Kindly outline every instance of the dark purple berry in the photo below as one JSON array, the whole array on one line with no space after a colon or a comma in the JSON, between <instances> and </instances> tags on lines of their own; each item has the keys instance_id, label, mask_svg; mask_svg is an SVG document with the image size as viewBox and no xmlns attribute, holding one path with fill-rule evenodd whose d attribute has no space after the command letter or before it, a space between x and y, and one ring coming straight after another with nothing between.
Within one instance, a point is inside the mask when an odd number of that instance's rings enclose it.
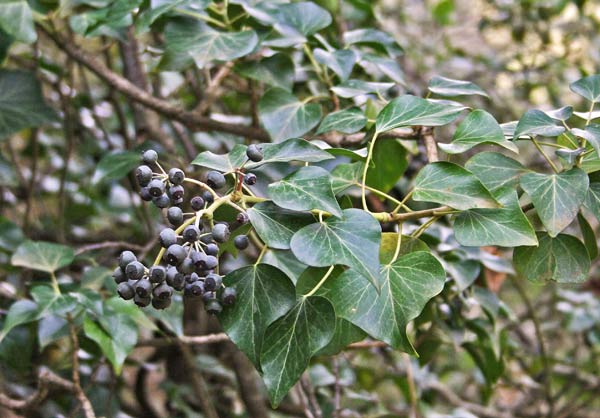
<instances>
[{"instance_id":1,"label":"dark purple berry","mask_svg":"<svg viewBox=\"0 0 600 418\"><path fill-rule=\"evenodd\" d=\"M124 282L128 281L127 280L126 274L124 272L120 267L117 267L114 271L112 275L112 276L117 284Z\"/></svg>"},{"instance_id":2,"label":"dark purple berry","mask_svg":"<svg viewBox=\"0 0 600 418\"><path fill-rule=\"evenodd\" d=\"M247 248L249 245L249 240L247 236L245 235L239 235L235 237L234 242L235 247L239 250L243 250Z\"/></svg>"},{"instance_id":3,"label":"dark purple berry","mask_svg":"<svg viewBox=\"0 0 600 418\"><path fill-rule=\"evenodd\" d=\"M187 253L184 247L178 244L174 244L169 246L166 252L166 259L169 265L177 265L181 264L186 257Z\"/></svg>"},{"instance_id":4,"label":"dark purple berry","mask_svg":"<svg viewBox=\"0 0 600 418\"><path fill-rule=\"evenodd\" d=\"M158 159L158 155L156 151L152 150L147 150L142 153L142 160L145 164L149 164L156 163Z\"/></svg>"},{"instance_id":5,"label":"dark purple berry","mask_svg":"<svg viewBox=\"0 0 600 418\"><path fill-rule=\"evenodd\" d=\"M155 287L152 293L153 298L158 299L170 299L173 293L173 289L168 285L167 286L166 282Z\"/></svg>"},{"instance_id":6,"label":"dark purple berry","mask_svg":"<svg viewBox=\"0 0 600 418\"><path fill-rule=\"evenodd\" d=\"M244 183L251 186L256 184L257 180L257 178L255 174L251 173L247 173L244 177Z\"/></svg>"},{"instance_id":7,"label":"dark purple berry","mask_svg":"<svg viewBox=\"0 0 600 418\"><path fill-rule=\"evenodd\" d=\"M170 199L169 198L166 194L164 194L156 198L155 196L152 200L152 201L155 206L161 209L168 208L171 203Z\"/></svg>"},{"instance_id":8,"label":"dark purple berry","mask_svg":"<svg viewBox=\"0 0 600 418\"><path fill-rule=\"evenodd\" d=\"M117 287L117 292L120 297L125 300L129 300L133 298L135 294L135 290L134 289L129 283L125 282L121 282Z\"/></svg>"},{"instance_id":9,"label":"dark purple berry","mask_svg":"<svg viewBox=\"0 0 600 418\"><path fill-rule=\"evenodd\" d=\"M208 313L213 315L218 314L222 311L222 305L216 300L212 300L207 303L205 308Z\"/></svg>"},{"instance_id":10,"label":"dark purple berry","mask_svg":"<svg viewBox=\"0 0 600 418\"><path fill-rule=\"evenodd\" d=\"M124 251L120 254L119 258L119 262L118 263L120 268L125 272L126 266L130 263L137 260L136 256L130 251Z\"/></svg>"},{"instance_id":11,"label":"dark purple berry","mask_svg":"<svg viewBox=\"0 0 600 418\"><path fill-rule=\"evenodd\" d=\"M134 297L134 302L137 306L142 307L147 307L151 302L151 298L150 296L142 297L137 294Z\"/></svg>"},{"instance_id":12,"label":"dark purple berry","mask_svg":"<svg viewBox=\"0 0 600 418\"><path fill-rule=\"evenodd\" d=\"M216 244L212 243L211 243L207 245L204 250L207 255L218 256L219 252L219 248Z\"/></svg>"},{"instance_id":13,"label":"dark purple berry","mask_svg":"<svg viewBox=\"0 0 600 418\"><path fill-rule=\"evenodd\" d=\"M183 186L180 185L177 185L169 187L168 191L168 195L173 201L178 200L183 198L185 190L184 190Z\"/></svg>"},{"instance_id":14,"label":"dark purple berry","mask_svg":"<svg viewBox=\"0 0 600 418\"><path fill-rule=\"evenodd\" d=\"M171 225L176 226L180 226L183 222L183 212L180 207L175 206L173 206L168 209L167 214L167 218Z\"/></svg>"},{"instance_id":15,"label":"dark purple berry","mask_svg":"<svg viewBox=\"0 0 600 418\"><path fill-rule=\"evenodd\" d=\"M226 287L223 291L221 298L223 305L233 305L235 302L237 295L237 293L235 289L231 287Z\"/></svg>"},{"instance_id":16,"label":"dark purple berry","mask_svg":"<svg viewBox=\"0 0 600 418\"><path fill-rule=\"evenodd\" d=\"M181 169L177 168L173 168L169 170L168 177L170 182L175 185L178 185L184 182L185 176L184 172Z\"/></svg>"},{"instance_id":17,"label":"dark purple berry","mask_svg":"<svg viewBox=\"0 0 600 418\"><path fill-rule=\"evenodd\" d=\"M241 224L245 224L249 222L249 216L244 212L239 212L236 217L236 221Z\"/></svg>"},{"instance_id":18,"label":"dark purple berry","mask_svg":"<svg viewBox=\"0 0 600 418\"><path fill-rule=\"evenodd\" d=\"M209 171L206 178L206 184L212 188L215 189L220 189L226 185L226 180L223 174L217 171Z\"/></svg>"},{"instance_id":19,"label":"dark purple berry","mask_svg":"<svg viewBox=\"0 0 600 418\"><path fill-rule=\"evenodd\" d=\"M149 297L152 291L152 284L149 280L145 279L141 279L136 283L135 288L136 294L141 297Z\"/></svg>"},{"instance_id":20,"label":"dark purple berry","mask_svg":"<svg viewBox=\"0 0 600 418\"><path fill-rule=\"evenodd\" d=\"M142 187L140 190L140 195L141 199L148 202L148 201L152 201L153 198L149 191L150 190L146 187Z\"/></svg>"},{"instance_id":21,"label":"dark purple berry","mask_svg":"<svg viewBox=\"0 0 600 418\"><path fill-rule=\"evenodd\" d=\"M204 287L206 291L215 291L219 289L221 287L222 283L222 277L216 274L212 273L212 274L207 275L204 282Z\"/></svg>"},{"instance_id":22,"label":"dark purple berry","mask_svg":"<svg viewBox=\"0 0 600 418\"><path fill-rule=\"evenodd\" d=\"M259 147L255 144L250 144L246 150L246 154L249 159L254 162L260 162L263 158L263 153Z\"/></svg>"},{"instance_id":23,"label":"dark purple berry","mask_svg":"<svg viewBox=\"0 0 600 418\"><path fill-rule=\"evenodd\" d=\"M141 279L144 275L145 269L143 264L137 261L133 261L127 265L125 271L126 276L128 279L135 280Z\"/></svg>"},{"instance_id":24,"label":"dark purple berry","mask_svg":"<svg viewBox=\"0 0 600 418\"><path fill-rule=\"evenodd\" d=\"M193 211L198 211L203 209L205 205L205 200L200 196L195 196L190 200L190 204Z\"/></svg>"},{"instance_id":25,"label":"dark purple berry","mask_svg":"<svg viewBox=\"0 0 600 418\"><path fill-rule=\"evenodd\" d=\"M166 276L166 271L165 267L161 266L152 266L149 271L149 279L151 282L156 284L161 283L165 280Z\"/></svg>"},{"instance_id":26,"label":"dark purple berry","mask_svg":"<svg viewBox=\"0 0 600 418\"><path fill-rule=\"evenodd\" d=\"M165 186L163 182L159 179L155 179L151 180L147 187L148 187L149 192L152 197L158 197L164 194L165 190Z\"/></svg>"},{"instance_id":27,"label":"dark purple berry","mask_svg":"<svg viewBox=\"0 0 600 418\"><path fill-rule=\"evenodd\" d=\"M194 225L188 225L184 230L182 234L183 238L184 241L189 242L194 242L198 240L200 233L199 228Z\"/></svg>"},{"instance_id":28,"label":"dark purple berry","mask_svg":"<svg viewBox=\"0 0 600 418\"><path fill-rule=\"evenodd\" d=\"M139 185L142 187L146 186L151 182L153 173L152 169L146 165L142 165L137 168L135 172L135 176Z\"/></svg>"},{"instance_id":29,"label":"dark purple berry","mask_svg":"<svg viewBox=\"0 0 600 418\"><path fill-rule=\"evenodd\" d=\"M177 243L177 234L173 229L169 228L165 228L160 232L159 237L159 242L162 247L167 248Z\"/></svg>"}]
</instances>

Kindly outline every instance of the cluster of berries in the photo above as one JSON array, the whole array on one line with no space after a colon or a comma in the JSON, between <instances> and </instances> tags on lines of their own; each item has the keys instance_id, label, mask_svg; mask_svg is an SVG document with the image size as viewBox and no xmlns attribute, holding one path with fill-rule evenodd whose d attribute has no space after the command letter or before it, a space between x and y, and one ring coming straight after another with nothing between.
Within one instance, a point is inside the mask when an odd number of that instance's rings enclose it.
<instances>
[{"instance_id":1,"label":"cluster of berries","mask_svg":"<svg viewBox=\"0 0 600 418\"><path fill-rule=\"evenodd\" d=\"M145 307L151 304L156 309L164 309L171 305L172 296L175 291L183 291L185 296L203 298L206 310L210 313L220 313L223 305L232 305L236 298L236 289L223 286L223 278L218 273L220 244L228 242L231 232L227 222L218 222L213 225L203 224L202 219L198 214L210 206L218 196L215 191L225 187L226 179L222 173L215 171L208 171L205 183L210 189L203 190L201 194L193 197L189 201L190 213L183 212L185 190L182 184L187 180L182 169L172 168L166 173L158 162L158 154L151 149L142 154L142 165L137 168L135 174L140 187L142 199L153 202L158 208L166 209L166 217L172 228L164 228L159 235L162 256L157 260L166 265L154 265L147 269L130 250L120 253L118 265L113 274L119 296L126 300L133 299L138 306ZM241 251L249 247L249 238L245 235L237 235L234 239L234 246ZM250 146L247 153L250 160L259 161L263 159L262 152L255 146ZM248 215L242 211L236 218L237 225L248 223ZM251 185L256 183L256 175L249 173L244 176L244 183ZM159 172L155 172L152 167L158 168Z\"/></svg>"}]
</instances>

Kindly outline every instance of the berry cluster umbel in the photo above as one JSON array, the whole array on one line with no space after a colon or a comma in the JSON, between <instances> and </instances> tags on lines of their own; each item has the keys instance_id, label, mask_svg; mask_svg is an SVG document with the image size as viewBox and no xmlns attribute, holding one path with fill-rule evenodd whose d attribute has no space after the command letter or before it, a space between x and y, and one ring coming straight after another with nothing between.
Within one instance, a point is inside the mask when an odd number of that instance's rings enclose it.
<instances>
[{"instance_id":1,"label":"berry cluster umbel","mask_svg":"<svg viewBox=\"0 0 600 418\"><path fill-rule=\"evenodd\" d=\"M181 169L173 168L166 172L158 162L158 154L151 149L142 153L142 163L134 173L141 188L140 193L143 200L150 201L159 208L165 210L167 219L171 226L163 229L158 236L161 249L153 265L148 268L130 251L125 251L120 254L117 267L113 273L119 296L126 300L133 300L140 307L152 306L156 309L164 309L170 306L174 292L182 290L185 296L202 298L208 313L220 313L223 305L232 305L236 298L236 289L223 285L223 277L218 274L220 245L230 240L231 231L228 222L215 222L212 216L216 208L224 202L237 206L216 192L227 185L226 177L218 171L208 171L205 183L187 178ZM184 183L191 183L201 187L202 192L186 201ZM259 161L263 158L261 150L256 146L250 145L246 154L250 161ZM233 241L236 249L243 250L249 247L249 238L245 235L237 235ZM248 216L242 209L237 216L235 225L248 223ZM256 176L251 173L243 174L243 181L248 185L256 184Z\"/></svg>"}]
</instances>

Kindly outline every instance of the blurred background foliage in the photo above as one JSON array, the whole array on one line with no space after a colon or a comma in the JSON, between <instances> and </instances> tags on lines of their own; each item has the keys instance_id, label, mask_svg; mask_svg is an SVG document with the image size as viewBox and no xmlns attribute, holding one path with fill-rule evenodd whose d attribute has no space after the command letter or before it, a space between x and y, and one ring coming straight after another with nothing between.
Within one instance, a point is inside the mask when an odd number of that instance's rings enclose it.
<instances>
[{"instance_id":1,"label":"blurred background foliage","mask_svg":"<svg viewBox=\"0 0 600 418\"><path fill-rule=\"evenodd\" d=\"M26 238L67 244L74 249L72 266L57 273L57 281L83 298L58 306L50 304L47 314L34 323L16 326L0 345L1 385L4 392L20 399L34 393L40 365L68 378L71 372L73 343L62 315L75 305L97 310L111 336L95 333L90 323L80 342L79 361L82 384L98 416L201 417L197 388L176 346L151 347L155 333L199 335L220 331L216 320L204 318L194 306L178 307L160 315L160 331L155 317L116 301L110 272L120 247L128 245L145 254L156 244L151 240L160 218L158 210L141 204L128 171L137 164L140 149L151 147L161 150L171 164L185 167L200 150L225 151L244 139L225 133L188 132L179 122L161 118L102 83L95 75L64 55L43 33L33 46L14 42L6 33L0 31L0 55L6 68L33 70L43 86L44 97L61 119L43 128L26 129L0 141L0 319L5 322L9 308L36 284L47 282L54 269L39 274L12 266L11 255ZM600 283L596 266L589 281L581 286L537 286L513 280L513 269L497 249L467 250L458 246L449 227L432 227L424 238L441 256L456 285L432 301L412 328L419 357L415 359L376 344L356 347L337 356L318 358L278 412L270 411L268 416L307 416L302 404L316 402L321 417L331 417L338 402L338 417L385 417L408 416L445 417L595 417L599 412ZM413 1L322 0L317 2L334 14L338 34L355 28L378 27L393 35L401 49L395 94L425 95L428 81L435 75L476 82L491 96L471 99L473 106L485 108L501 122L516 120L529 108L553 109L570 103L583 112L583 102L568 89L569 83L600 70L600 5L594 1L508 1L465 0ZM86 1L63 1L53 21L58 31L136 84L160 97L190 105L204 95L213 76L208 69L189 68L179 71L162 71L170 66L158 49L167 35L163 27L150 31L132 28L128 13L107 15L108 0ZM204 378L205 389L222 416L261 417L261 411L249 410L244 387L255 384L259 403L265 400L256 374L226 341L198 346L193 362ZM214 105L204 111L219 121L258 124L252 98L263 94L261 83L246 80L237 69L224 81ZM36 408L17 413L0 408L0 416L56 417L81 415L75 395L60 385ZM131 352L119 376L111 366L110 352ZM53 1L33 0L28 2L36 15L57 7ZM130 48L138 48L143 66L128 61ZM0 0L0 13L4 13L11 2ZM415 155L408 170L422 166ZM308 80L299 65L296 80ZM148 77L136 75L138 68L146 68ZM385 74L363 73L384 80ZM113 151L121 157L104 159ZM32 112L44 112L43 107L32 107ZM311 91L310 82L298 88ZM134 342L126 337L140 332Z\"/></svg>"}]
</instances>

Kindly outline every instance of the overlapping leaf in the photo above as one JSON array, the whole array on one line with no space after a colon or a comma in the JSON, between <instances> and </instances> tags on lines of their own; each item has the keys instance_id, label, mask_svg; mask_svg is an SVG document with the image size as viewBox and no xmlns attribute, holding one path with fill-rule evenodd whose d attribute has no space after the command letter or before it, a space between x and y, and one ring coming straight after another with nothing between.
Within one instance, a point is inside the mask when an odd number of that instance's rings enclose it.
<instances>
[{"instance_id":1,"label":"overlapping leaf","mask_svg":"<svg viewBox=\"0 0 600 418\"><path fill-rule=\"evenodd\" d=\"M98 164L92 178L92 183L97 184L102 181L106 181L120 179L124 177L136 167L140 164L140 156L138 153L127 151L123 151L110 154L108 154L103 157Z\"/></svg>"},{"instance_id":2,"label":"overlapping leaf","mask_svg":"<svg viewBox=\"0 0 600 418\"><path fill-rule=\"evenodd\" d=\"M514 139L517 139L522 136L539 136L556 137L565 131L565 127L557 125L555 120L549 116L544 111L534 109L532 110L528 110L520 119L515 129L514 135Z\"/></svg>"},{"instance_id":3,"label":"overlapping leaf","mask_svg":"<svg viewBox=\"0 0 600 418\"><path fill-rule=\"evenodd\" d=\"M493 152L481 152L472 157L465 165L465 168L471 172L482 182L485 187L493 193L505 187L514 188L518 185L520 176L528 171L522 164L515 160L502 154Z\"/></svg>"},{"instance_id":4,"label":"overlapping leaf","mask_svg":"<svg viewBox=\"0 0 600 418\"><path fill-rule=\"evenodd\" d=\"M291 92L294 80L294 63L287 54L279 53L263 59L259 62L245 63L236 67L236 71L243 76L262 82L271 86L278 87Z\"/></svg>"},{"instance_id":5,"label":"overlapping leaf","mask_svg":"<svg viewBox=\"0 0 600 418\"><path fill-rule=\"evenodd\" d=\"M220 316L220 321L226 333L257 367L259 367L260 354L266 329L270 324L290 310L295 302L295 289L289 278L280 270L273 266L266 264L259 264L250 266L245 266L226 275L224 281L225 285L236 289L238 296L236 303L231 306L226 306Z\"/></svg>"},{"instance_id":6,"label":"overlapping leaf","mask_svg":"<svg viewBox=\"0 0 600 418\"><path fill-rule=\"evenodd\" d=\"M333 71L342 80L348 79L357 60L357 57L354 51L346 49L332 51L328 51L318 48L314 50L314 58L320 63L325 65Z\"/></svg>"},{"instance_id":7,"label":"overlapping leaf","mask_svg":"<svg viewBox=\"0 0 600 418\"><path fill-rule=\"evenodd\" d=\"M24 267L49 273L53 273L62 268L70 264L74 258L74 250L70 247L54 243L39 241L26 241L20 245L12 256L11 261L12 265L17 266Z\"/></svg>"},{"instance_id":8,"label":"overlapping leaf","mask_svg":"<svg viewBox=\"0 0 600 418\"><path fill-rule=\"evenodd\" d=\"M478 95L489 97L486 92L473 82L452 79L440 76L435 76L429 81L428 89L433 93L443 96L447 96Z\"/></svg>"},{"instance_id":9,"label":"overlapping leaf","mask_svg":"<svg viewBox=\"0 0 600 418\"><path fill-rule=\"evenodd\" d=\"M523 189L529 195L540 218L550 236L554 237L568 226L575 218L588 192L589 178L583 170L575 168L568 171L556 174L527 173L522 176L520 182Z\"/></svg>"},{"instance_id":10,"label":"overlapping leaf","mask_svg":"<svg viewBox=\"0 0 600 418\"><path fill-rule=\"evenodd\" d=\"M349 134L360 131L367 123L367 118L359 108L355 107L331 113L326 116L321 123L317 131L317 134L333 131L337 131L342 133Z\"/></svg>"},{"instance_id":11,"label":"overlapping leaf","mask_svg":"<svg viewBox=\"0 0 600 418\"><path fill-rule=\"evenodd\" d=\"M0 3L0 28L9 35L13 37L17 40L26 43L32 43L38 38L35 29L32 10L26 0L2 0Z\"/></svg>"},{"instance_id":12,"label":"overlapping leaf","mask_svg":"<svg viewBox=\"0 0 600 418\"><path fill-rule=\"evenodd\" d=\"M379 284L379 266L378 257L381 238L381 228L379 224L370 214L358 209L345 209L341 218L329 218L321 222L306 226L294 234L291 243L291 248L295 256L302 262L310 266L323 267L338 264L346 265L352 268L360 274L364 276L376 286Z\"/></svg>"},{"instance_id":13,"label":"overlapping leaf","mask_svg":"<svg viewBox=\"0 0 600 418\"><path fill-rule=\"evenodd\" d=\"M596 74L596 75L587 76L574 82L570 85L570 89L577 94L581 96L590 101L595 103L600 101L600 75Z\"/></svg>"},{"instance_id":14,"label":"overlapping leaf","mask_svg":"<svg viewBox=\"0 0 600 418\"><path fill-rule=\"evenodd\" d=\"M415 185L412 198L417 201L434 202L449 206L456 209L463 210L478 208L496 208L500 206L496 200L480 181L470 172L463 168L455 164L446 162L437 162L429 164L422 169L415 179Z\"/></svg>"},{"instance_id":15,"label":"overlapping leaf","mask_svg":"<svg viewBox=\"0 0 600 418\"><path fill-rule=\"evenodd\" d=\"M291 239L294 233L303 227L315 221L314 216L310 214L287 210L279 207L270 202L263 202L255 205L247 211L250 221L256 232L264 243L270 248L279 249L289 249Z\"/></svg>"}]
</instances>

